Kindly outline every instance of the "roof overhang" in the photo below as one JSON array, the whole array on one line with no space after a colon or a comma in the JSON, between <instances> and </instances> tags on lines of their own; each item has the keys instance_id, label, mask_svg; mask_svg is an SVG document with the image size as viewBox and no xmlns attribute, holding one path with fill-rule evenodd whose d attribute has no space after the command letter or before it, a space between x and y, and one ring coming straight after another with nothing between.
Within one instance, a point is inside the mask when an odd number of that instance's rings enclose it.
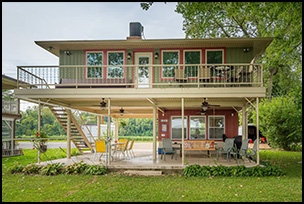
<instances>
[{"instance_id":1,"label":"roof overhang","mask_svg":"<svg viewBox=\"0 0 304 204\"><path fill-rule=\"evenodd\" d=\"M11 77L4 75L2 75L2 89L8 89L6 90L15 89L17 88L17 80ZM19 81L19 85L22 87L26 87L28 86L25 86L29 84L22 81Z\"/></svg>"},{"instance_id":2,"label":"roof overhang","mask_svg":"<svg viewBox=\"0 0 304 204\"><path fill-rule=\"evenodd\" d=\"M208 48L221 47L231 48L240 47L249 47L253 48L253 52L254 56L261 54L270 44L274 38L272 37L265 37L261 38L224 38L202 39L137 39L115 40L82 40L60 41L35 41L36 44L55 55L59 57L60 50L87 50L110 49L137 49L170 48L199 48L204 47Z\"/></svg>"}]
</instances>

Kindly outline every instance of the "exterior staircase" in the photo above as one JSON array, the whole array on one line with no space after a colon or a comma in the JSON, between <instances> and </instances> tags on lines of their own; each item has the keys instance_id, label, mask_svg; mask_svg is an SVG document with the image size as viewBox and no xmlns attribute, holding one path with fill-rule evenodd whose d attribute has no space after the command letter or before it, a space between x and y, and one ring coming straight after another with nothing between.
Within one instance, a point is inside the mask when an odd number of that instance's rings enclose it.
<instances>
[{"instance_id":1,"label":"exterior staircase","mask_svg":"<svg viewBox=\"0 0 304 204\"><path fill-rule=\"evenodd\" d=\"M73 113L71 113L71 140L73 143L78 149L80 153L93 153L94 151L95 141L92 135L90 135L91 143L89 140L87 136L83 132L81 127L77 121ZM68 114L66 109L61 107L50 107L49 105L49 108L54 115L57 119L65 131L66 133L67 131L67 114ZM78 120L84 122L82 118ZM78 115L81 117L80 114Z\"/></svg>"}]
</instances>

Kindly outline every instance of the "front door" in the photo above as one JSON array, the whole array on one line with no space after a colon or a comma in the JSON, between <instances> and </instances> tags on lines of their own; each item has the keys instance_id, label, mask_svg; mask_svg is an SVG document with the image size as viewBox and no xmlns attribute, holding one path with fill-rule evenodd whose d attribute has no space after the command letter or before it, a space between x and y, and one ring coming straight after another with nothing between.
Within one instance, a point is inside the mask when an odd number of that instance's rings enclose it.
<instances>
[{"instance_id":1,"label":"front door","mask_svg":"<svg viewBox=\"0 0 304 204\"><path fill-rule=\"evenodd\" d=\"M141 88L150 88L152 87L151 82L152 84L152 67L148 66L142 67L138 66L136 70L137 70L136 73L138 86L136 87ZM137 52L139 53L135 53L135 64L138 65L151 65L152 63L152 53L148 52Z\"/></svg>"}]
</instances>

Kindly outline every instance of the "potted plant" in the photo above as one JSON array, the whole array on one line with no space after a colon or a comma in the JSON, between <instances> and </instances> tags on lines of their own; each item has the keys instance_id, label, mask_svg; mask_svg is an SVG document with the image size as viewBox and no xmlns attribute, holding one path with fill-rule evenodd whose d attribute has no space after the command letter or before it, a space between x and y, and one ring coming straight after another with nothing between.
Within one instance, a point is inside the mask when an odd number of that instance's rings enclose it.
<instances>
[{"instance_id":1,"label":"potted plant","mask_svg":"<svg viewBox=\"0 0 304 204\"><path fill-rule=\"evenodd\" d=\"M33 147L38 150L39 149L41 153L45 153L47 151L47 147L46 142L49 140L47 139L41 139L43 138L47 138L49 137L45 132L41 131L39 132L41 133L37 132L37 133L33 135L33 141L32 139L33 145Z\"/></svg>"}]
</instances>

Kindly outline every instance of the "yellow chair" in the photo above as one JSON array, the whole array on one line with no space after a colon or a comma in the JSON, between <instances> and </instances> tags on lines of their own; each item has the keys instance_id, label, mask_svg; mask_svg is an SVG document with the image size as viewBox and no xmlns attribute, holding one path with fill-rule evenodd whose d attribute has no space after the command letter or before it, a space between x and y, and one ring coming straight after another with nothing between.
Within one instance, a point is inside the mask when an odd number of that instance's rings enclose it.
<instances>
[{"instance_id":1,"label":"yellow chair","mask_svg":"<svg viewBox=\"0 0 304 204\"><path fill-rule=\"evenodd\" d=\"M102 155L103 154L107 154L105 140L96 140L95 143L95 151L93 159L94 162L96 154L100 154L99 161L100 159L100 158Z\"/></svg>"},{"instance_id":2,"label":"yellow chair","mask_svg":"<svg viewBox=\"0 0 304 204\"><path fill-rule=\"evenodd\" d=\"M119 138L118 143L125 143L129 140L127 139L120 139ZM123 149L124 145L125 144L120 144L122 145L118 145L117 150L121 151Z\"/></svg>"},{"instance_id":3,"label":"yellow chair","mask_svg":"<svg viewBox=\"0 0 304 204\"><path fill-rule=\"evenodd\" d=\"M135 156L133 149L133 146L135 139L133 139L130 144L128 149L127 150L127 151L130 156L131 159L132 155L134 158Z\"/></svg>"},{"instance_id":4,"label":"yellow chair","mask_svg":"<svg viewBox=\"0 0 304 204\"><path fill-rule=\"evenodd\" d=\"M129 141L130 140L126 140L125 144L124 144L122 149L116 151L122 153L124 156L124 158L128 158L127 157L126 153L127 155L127 149Z\"/></svg>"}]
</instances>

